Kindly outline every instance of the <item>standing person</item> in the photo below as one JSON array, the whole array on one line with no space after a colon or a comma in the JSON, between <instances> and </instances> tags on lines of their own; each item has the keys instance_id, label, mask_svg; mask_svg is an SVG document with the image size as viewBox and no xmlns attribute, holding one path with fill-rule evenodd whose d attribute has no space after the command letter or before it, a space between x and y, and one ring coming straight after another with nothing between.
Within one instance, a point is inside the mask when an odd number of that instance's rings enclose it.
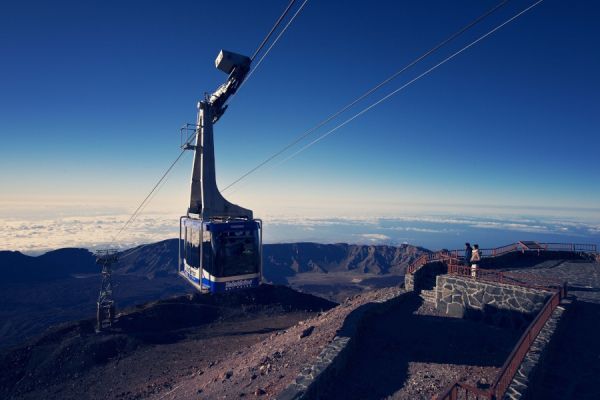
<instances>
[{"instance_id":1,"label":"standing person","mask_svg":"<svg viewBox=\"0 0 600 400\"><path fill-rule=\"evenodd\" d=\"M466 266L469 266L472 255L472 248L469 242L468 242L466 243L465 244L465 254L464 261Z\"/></svg>"},{"instance_id":2,"label":"standing person","mask_svg":"<svg viewBox=\"0 0 600 400\"><path fill-rule=\"evenodd\" d=\"M481 259L479 248L478 244L474 244L470 261L471 261L471 276L476 279L478 265L477 264Z\"/></svg>"}]
</instances>

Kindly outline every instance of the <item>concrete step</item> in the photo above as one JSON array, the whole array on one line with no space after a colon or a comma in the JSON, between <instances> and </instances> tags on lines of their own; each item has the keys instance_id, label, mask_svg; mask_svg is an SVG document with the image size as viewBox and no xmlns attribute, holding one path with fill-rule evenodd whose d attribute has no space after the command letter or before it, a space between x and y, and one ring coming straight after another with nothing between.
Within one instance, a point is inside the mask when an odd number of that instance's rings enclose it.
<instances>
[{"instance_id":1,"label":"concrete step","mask_svg":"<svg viewBox=\"0 0 600 400\"><path fill-rule=\"evenodd\" d=\"M419 294L423 301L431 304L435 304L435 293L436 293L435 289L433 290L421 290L420 294Z\"/></svg>"}]
</instances>

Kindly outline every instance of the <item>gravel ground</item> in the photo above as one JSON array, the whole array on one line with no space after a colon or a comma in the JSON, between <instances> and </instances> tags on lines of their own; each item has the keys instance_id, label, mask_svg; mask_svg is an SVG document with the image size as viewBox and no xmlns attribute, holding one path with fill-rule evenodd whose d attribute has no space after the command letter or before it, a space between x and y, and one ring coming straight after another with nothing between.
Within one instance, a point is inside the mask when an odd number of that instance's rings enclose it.
<instances>
[{"instance_id":1,"label":"gravel ground","mask_svg":"<svg viewBox=\"0 0 600 400\"><path fill-rule=\"evenodd\" d=\"M369 292L353 297L337 307L312 318L300 322L285 330L272 334L266 339L233 354L225 354L205 370L200 371L192 376L177 383L169 393L153 397L157 399L196 399L200 398L211 399L236 398L272 398L294 380L303 366L310 364L327 344L335 337L337 330L341 328L347 315L361 305L369 303L392 292L397 292L398 288L388 288Z\"/></svg>"},{"instance_id":2,"label":"gravel ground","mask_svg":"<svg viewBox=\"0 0 600 400\"><path fill-rule=\"evenodd\" d=\"M100 334L95 334L92 320L74 322L58 327L18 348L0 354L0 399L142 399L150 397L160 398L174 389L181 381L201 374L217 365L224 367L223 358L237 354L264 340L275 332L279 332L317 315L322 310L329 310L336 304L280 286L263 285L258 288L221 295L205 296L184 296L146 304L128 311L121 315L113 331Z\"/></svg>"}]
</instances>

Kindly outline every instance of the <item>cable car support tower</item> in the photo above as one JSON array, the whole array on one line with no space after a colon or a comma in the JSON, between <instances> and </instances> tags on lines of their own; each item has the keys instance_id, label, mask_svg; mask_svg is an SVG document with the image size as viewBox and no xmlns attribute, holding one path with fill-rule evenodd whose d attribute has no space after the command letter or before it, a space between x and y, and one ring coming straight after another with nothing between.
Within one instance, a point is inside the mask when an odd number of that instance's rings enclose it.
<instances>
[{"instance_id":1,"label":"cable car support tower","mask_svg":"<svg viewBox=\"0 0 600 400\"><path fill-rule=\"evenodd\" d=\"M96 332L100 332L110 328L115 320L115 302L113 297L112 270L112 265L118 260L117 255L117 251L113 249L108 249L104 250L98 250L96 253L96 263L102 265L102 281L97 304L97 319Z\"/></svg>"}]
</instances>

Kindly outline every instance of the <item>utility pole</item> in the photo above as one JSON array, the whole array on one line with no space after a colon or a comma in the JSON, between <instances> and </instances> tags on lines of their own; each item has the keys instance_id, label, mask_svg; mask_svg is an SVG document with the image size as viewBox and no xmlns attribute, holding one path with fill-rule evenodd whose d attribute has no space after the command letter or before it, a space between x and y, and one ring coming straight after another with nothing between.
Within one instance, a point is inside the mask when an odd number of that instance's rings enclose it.
<instances>
[{"instance_id":1,"label":"utility pole","mask_svg":"<svg viewBox=\"0 0 600 400\"><path fill-rule=\"evenodd\" d=\"M117 250L113 249L105 249L96 251L96 263L102 266L102 281L97 304L97 321L96 332L98 333L111 327L115 319L115 303L113 298L112 281L111 275L112 273L112 266L117 260Z\"/></svg>"}]
</instances>

